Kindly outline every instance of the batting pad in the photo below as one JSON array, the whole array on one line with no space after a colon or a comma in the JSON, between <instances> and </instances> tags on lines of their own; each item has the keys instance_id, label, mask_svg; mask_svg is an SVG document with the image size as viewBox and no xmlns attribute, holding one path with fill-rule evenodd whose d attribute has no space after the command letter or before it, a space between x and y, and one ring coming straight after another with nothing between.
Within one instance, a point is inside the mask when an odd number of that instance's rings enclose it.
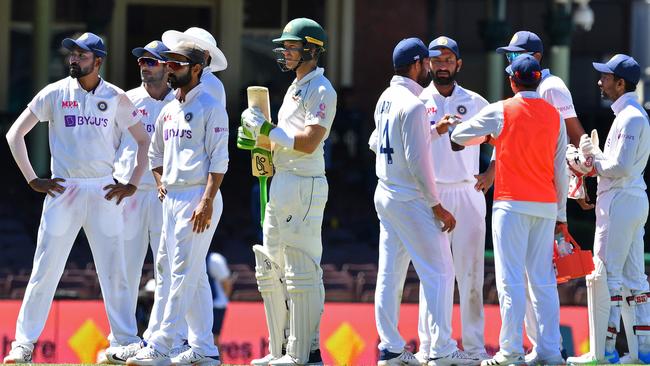
<instances>
[{"instance_id":1,"label":"batting pad","mask_svg":"<svg viewBox=\"0 0 650 366\"><path fill-rule=\"evenodd\" d=\"M285 276L289 298L290 310L290 331L287 346L287 353L296 359L301 364L307 363L312 343L322 315L324 302L324 293L322 283L322 271L319 265L305 252L299 249L291 247L285 247L284 251L285 261Z\"/></svg>"},{"instance_id":2,"label":"batting pad","mask_svg":"<svg viewBox=\"0 0 650 366\"><path fill-rule=\"evenodd\" d=\"M288 313L288 308L284 291L284 286L281 280L282 271L280 267L273 261L264 247L260 245L254 245L253 248L256 262L255 273L259 290L263 300L267 325L269 332L269 350L274 359L283 356L282 347L285 342L285 331Z\"/></svg>"},{"instance_id":3,"label":"batting pad","mask_svg":"<svg viewBox=\"0 0 650 366\"><path fill-rule=\"evenodd\" d=\"M634 360L638 360L638 341L637 337L634 333L634 326L636 325L635 306L636 304L629 288L623 287L623 298L625 299L621 307L621 313L626 335L627 342L629 353Z\"/></svg>"}]
</instances>

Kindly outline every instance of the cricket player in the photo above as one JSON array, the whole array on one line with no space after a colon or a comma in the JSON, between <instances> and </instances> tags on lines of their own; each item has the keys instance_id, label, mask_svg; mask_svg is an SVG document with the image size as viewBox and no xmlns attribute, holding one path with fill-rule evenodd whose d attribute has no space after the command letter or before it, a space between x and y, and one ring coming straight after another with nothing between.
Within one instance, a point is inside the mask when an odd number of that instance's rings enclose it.
<instances>
[{"instance_id":1,"label":"cricket player","mask_svg":"<svg viewBox=\"0 0 650 366\"><path fill-rule=\"evenodd\" d=\"M128 365L152 365L157 366L199 364L208 366L220 364L219 352L212 338L212 298L206 270L206 256L223 208L220 186L228 165L228 119L224 106L205 91L199 80L204 64L204 50L192 42L181 42L169 51L163 52L170 71L169 79L171 87L176 89L176 99L164 106L158 117L149 153L150 163L157 183L159 195L163 198L163 224L158 259L167 258L171 271L159 274L164 312L160 327L147 339L147 345L126 361ZM188 342L191 348L170 359L169 353L182 325L181 318L188 324Z\"/></svg>"},{"instance_id":2,"label":"cricket player","mask_svg":"<svg viewBox=\"0 0 650 366\"><path fill-rule=\"evenodd\" d=\"M222 103L225 108L226 104L226 96L223 84L213 73L227 69L227 61L225 56L221 50L217 47L217 43L214 37L209 32L202 28L196 27L192 27L183 32L173 30L169 30L163 33L162 38L163 43L168 47L173 48L179 43L185 41L194 42L205 50L204 58L205 64L200 80L203 85L204 90L210 94L217 100Z\"/></svg>"},{"instance_id":3,"label":"cricket player","mask_svg":"<svg viewBox=\"0 0 650 366\"><path fill-rule=\"evenodd\" d=\"M556 109L540 97L536 90L542 78L541 66L534 57L526 54L518 56L506 70L510 76L510 84L515 97L488 105L477 115L456 127L452 134L452 141L462 145L472 145L492 140L496 150L496 175L492 221L495 256L495 270L502 322L500 337L500 351L491 359L482 361L481 366L489 366L524 363L524 357L522 324L526 306L526 281L530 290L535 317L539 325L536 364L560 364L565 363L560 353L559 302L552 260L555 225L566 222L565 202L568 184L568 176L564 159L566 148L565 124Z\"/></svg>"},{"instance_id":4,"label":"cricket player","mask_svg":"<svg viewBox=\"0 0 650 366\"><path fill-rule=\"evenodd\" d=\"M9 130L7 137L14 159L32 189L46 194L39 229L33 268L16 324L16 339L9 354L4 359L4 363L31 363L33 349L44 327L56 289L75 238L82 227L88 239L95 263L111 330L110 345L126 345L138 341L133 304L122 300L130 297L124 260L123 223L120 219L123 207L122 199L134 194L147 165L146 153L150 140L140 120L140 113L122 90L99 77L99 70L108 54L101 38L91 33L85 33L76 39L65 38L61 44L69 51L69 77L48 85L36 95ZM38 178L30 163L24 137L40 121L48 121L52 178ZM122 178L124 183L112 181L113 167L121 133L130 133L134 140L132 170Z\"/></svg>"},{"instance_id":5,"label":"cricket player","mask_svg":"<svg viewBox=\"0 0 650 366\"><path fill-rule=\"evenodd\" d=\"M378 179L374 200L380 224L379 260L375 299L375 315L380 341L379 345L380 355L378 365L417 365L421 364L405 347L405 342L399 333L398 326L400 298L409 264L412 261L420 279L430 314L428 318L429 327L438 329L436 336L432 338L429 353L431 365L477 364L478 360L470 358L463 352L458 350L451 336L451 308L453 304L453 268L450 245L445 233L454 229L456 222L453 216L443 207L438 196L435 180L433 157L431 153L431 128L422 102L418 97L430 81L429 59L442 53L437 50L429 50L419 38L407 38L397 44L393 52L393 65L395 72L388 87L379 98L375 111L375 128L368 145L376 154L376 172Z\"/></svg>"},{"instance_id":6,"label":"cricket player","mask_svg":"<svg viewBox=\"0 0 650 366\"><path fill-rule=\"evenodd\" d=\"M636 364L650 364L650 303L648 299L650 292L644 265L644 228L648 215L648 201L644 174L650 153L650 130L648 114L639 103L635 91L641 75L641 68L634 58L623 54L616 54L606 63L593 63L593 67L602 74L598 83L603 98L613 102L611 107L615 115L602 152L596 142L586 135L581 138L579 150L570 148L566 155L570 168L580 174L598 177L596 209L596 229L594 241L594 258L595 264L593 292L596 306L589 309L591 330L596 338L590 344L590 353L579 357L570 357L567 361L571 364L594 363L619 363L619 356L615 346L621 318L621 304L625 302L633 308L632 324L626 324L635 332L628 337L628 344L636 340L637 353L630 345L631 356L621 362Z\"/></svg>"},{"instance_id":7,"label":"cricket player","mask_svg":"<svg viewBox=\"0 0 650 366\"><path fill-rule=\"evenodd\" d=\"M431 131L442 138L433 137L431 143L436 185L441 202L456 219L456 229L449 234L455 275L460 295L460 309L462 329L463 350L478 360L489 359L484 343L483 286L484 273L485 227L486 204L483 192L477 185L480 151L479 145L470 146L460 151L453 151L448 132L439 134L436 128ZM442 53L429 59L433 82L423 90L419 97L424 101L428 118L432 126L446 115L455 115L462 120L467 120L479 112L488 102L475 92L464 88L455 81L457 74L462 69L462 60L457 42L446 36L440 36L429 43L429 49L438 50ZM428 351L430 347L433 330L429 326L426 298L422 287L420 287L420 294L418 332L420 340L420 349L415 355L422 364L426 364L429 358Z\"/></svg>"},{"instance_id":8,"label":"cricket player","mask_svg":"<svg viewBox=\"0 0 650 366\"><path fill-rule=\"evenodd\" d=\"M579 144L580 138L585 132L576 114L571 94L562 79L551 74L549 69L542 69L542 79L536 90L541 97L556 108L565 123L569 142L575 145ZM496 52L505 55L509 64L520 54L530 54L541 64L543 53L543 44L539 36L529 31L518 31L513 36L508 46L498 48ZM530 291L527 291L527 307L525 319L526 333L533 346L532 351L526 355L526 361L532 364L536 363L539 326L535 318L530 299ZM588 198L583 182L583 178L579 178L570 172L569 196L574 199L583 210L593 209L594 205L587 202ZM494 173L493 163L486 174L493 177ZM562 347L563 357L566 356Z\"/></svg>"},{"instance_id":9,"label":"cricket player","mask_svg":"<svg viewBox=\"0 0 650 366\"><path fill-rule=\"evenodd\" d=\"M274 145L273 156L275 172L270 189L270 200L266 207L263 231L263 246L254 246L258 286L263 299L269 335L269 355L251 362L255 365L322 365L319 342L320 323L324 302L324 290L320 265L322 254L321 228L328 192L328 183L326 178L323 145L330 132L336 109L337 94L317 62L327 46L327 34L317 22L306 18L298 18L290 21L284 28L281 36L273 40L279 47L275 49L281 70L295 72L296 78L288 88L278 115L277 127L268 122L259 108L248 108L242 114L242 124L247 135L254 141L260 134L268 136ZM288 323L289 335L285 338L285 328ZM282 348L286 341L286 353Z\"/></svg>"},{"instance_id":10,"label":"cricket player","mask_svg":"<svg viewBox=\"0 0 650 366\"><path fill-rule=\"evenodd\" d=\"M151 247L154 261L157 265L154 270L154 276L158 275L158 265L162 266L162 272L169 272L168 261L157 262L157 257L162 227L162 206L153 174L149 171L144 174L138 190L134 195L125 199L123 215L126 268L130 295L122 301L131 301L132 315L135 317L142 268L148 247ZM174 99L174 94L168 84L168 70L165 64L165 58L161 53L170 50L160 41L153 41L142 47L134 48L131 53L137 57L142 83L139 87L129 90L126 94L139 111L142 117L141 121L150 137L154 133L156 120L163 107ZM131 173L135 164L135 141L127 134L122 134L115 162L114 179L123 183ZM141 342L136 342L125 346L108 348L105 353L109 363L123 364L145 345ZM149 327L142 336L145 340L159 327L162 317L161 301L155 301L149 320ZM159 292L153 296L162 296Z\"/></svg>"}]
</instances>

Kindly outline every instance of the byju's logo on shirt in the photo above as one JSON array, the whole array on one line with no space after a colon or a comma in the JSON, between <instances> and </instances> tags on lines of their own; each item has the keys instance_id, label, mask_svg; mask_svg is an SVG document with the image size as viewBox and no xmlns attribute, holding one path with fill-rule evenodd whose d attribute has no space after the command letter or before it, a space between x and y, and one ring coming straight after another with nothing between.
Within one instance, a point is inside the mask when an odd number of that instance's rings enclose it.
<instances>
[{"instance_id":1,"label":"byju's logo on shirt","mask_svg":"<svg viewBox=\"0 0 650 366\"><path fill-rule=\"evenodd\" d=\"M89 126L106 127L108 126L108 118L103 118L91 116L64 115L64 123L65 127L71 127L87 125Z\"/></svg>"},{"instance_id":2,"label":"byju's logo on shirt","mask_svg":"<svg viewBox=\"0 0 650 366\"><path fill-rule=\"evenodd\" d=\"M169 129L165 129L163 134L164 136L164 140L166 141L169 139L174 137L191 139L192 137L192 131L189 129L185 129L171 128Z\"/></svg>"}]
</instances>

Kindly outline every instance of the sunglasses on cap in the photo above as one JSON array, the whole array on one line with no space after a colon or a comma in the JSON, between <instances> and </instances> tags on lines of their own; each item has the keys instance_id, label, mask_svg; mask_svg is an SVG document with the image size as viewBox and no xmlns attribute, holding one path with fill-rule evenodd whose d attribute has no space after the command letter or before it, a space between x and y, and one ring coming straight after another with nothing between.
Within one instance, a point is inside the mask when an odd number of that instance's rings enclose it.
<instances>
[{"instance_id":1,"label":"sunglasses on cap","mask_svg":"<svg viewBox=\"0 0 650 366\"><path fill-rule=\"evenodd\" d=\"M137 59L139 66L143 66L154 67L165 63L165 62L154 58L148 57L141 57Z\"/></svg>"},{"instance_id":2,"label":"sunglasses on cap","mask_svg":"<svg viewBox=\"0 0 650 366\"><path fill-rule=\"evenodd\" d=\"M511 63L515 60L514 59L523 54L528 54L532 55L533 53L534 52L517 51L515 52L506 52L505 55L509 63Z\"/></svg>"},{"instance_id":3,"label":"sunglasses on cap","mask_svg":"<svg viewBox=\"0 0 650 366\"><path fill-rule=\"evenodd\" d=\"M184 67L192 64L191 62L177 61L166 61L166 63L172 71L177 71Z\"/></svg>"}]
</instances>

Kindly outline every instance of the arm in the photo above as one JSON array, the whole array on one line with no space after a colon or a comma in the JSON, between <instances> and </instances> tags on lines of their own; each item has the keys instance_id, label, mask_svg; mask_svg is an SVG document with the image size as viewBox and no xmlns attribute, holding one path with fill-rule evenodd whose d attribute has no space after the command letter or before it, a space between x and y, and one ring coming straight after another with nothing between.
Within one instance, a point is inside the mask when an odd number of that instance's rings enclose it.
<instances>
[{"instance_id":1,"label":"arm","mask_svg":"<svg viewBox=\"0 0 650 366\"><path fill-rule=\"evenodd\" d=\"M164 114L161 112L155 123L155 131L152 137L148 152L149 166L150 166L155 180L158 191L158 196L161 201L163 200L166 194L166 190L162 182L164 157L164 148L163 129L161 117Z\"/></svg>"},{"instance_id":2,"label":"arm","mask_svg":"<svg viewBox=\"0 0 650 366\"><path fill-rule=\"evenodd\" d=\"M6 137L13 157L26 180L31 188L35 191L48 194L54 198L55 192L60 194L65 191L65 187L58 183L66 180L61 178L45 179L38 178L30 162L27 149L25 142L25 136L39 121L38 117L28 108L26 108L11 127L7 133Z\"/></svg>"},{"instance_id":3,"label":"arm","mask_svg":"<svg viewBox=\"0 0 650 366\"><path fill-rule=\"evenodd\" d=\"M454 130L451 137L452 141L464 146L480 144L488 140L487 136L497 138L503 127L503 105L500 101L489 105L484 108L476 115L467 121L460 123Z\"/></svg>"},{"instance_id":4,"label":"arm","mask_svg":"<svg viewBox=\"0 0 650 366\"><path fill-rule=\"evenodd\" d=\"M129 184L136 186L138 185L146 168L148 167L147 154L150 143L150 139L142 123L137 123L128 129L138 145L136 161L136 165L129 181Z\"/></svg>"},{"instance_id":5,"label":"arm","mask_svg":"<svg viewBox=\"0 0 650 366\"><path fill-rule=\"evenodd\" d=\"M200 233L209 228L211 221L213 206L213 201L218 191L223 180L224 174L220 173L215 173L209 172L206 188L202 197L199 203L193 212L190 220L193 224L193 232Z\"/></svg>"},{"instance_id":6,"label":"arm","mask_svg":"<svg viewBox=\"0 0 650 366\"><path fill-rule=\"evenodd\" d=\"M575 146L579 146L581 136L586 133L577 117L565 118L566 130L569 137L569 142Z\"/></svg>"},{"instance_id":7,"label":"arm","mask_svg":"<svg viewBox=\"0 0 650 366\"><path fill-rule=\"evenodd\" d=\"M624 177L628 176L631 172L634 162L636 151L637 151L643 124L648 123L643 117L633 117L623 122L616 138L620 140L615 149L608 152L604 159L595 159L594 165L598 175L611 178Z\"/></svg>"},{"instance_id":8,"label":"arm","mask_svg":"<svg viewBox=\"0 0 650 366\"><path fill-rule=\"evenodd\" d=\"M303 131L297 132L294 136L294 144L293 149L304 153L310 154L314 152L323 139L327 131L325 127L318 125L307 125Z\"/></svg>"},{"instance_id":9,"label":"arm","mask_svg":"<svg viewBox=\"0 0 650 366\"><path fill-rule=\"evenodd\" d=\"M568 189L568 174L566 160L567 136L565 125L560 117L560 126L554 159L554 182L556 190L556 196L558 208L557 221L565 223L567 221L566 212L566 204Z\"/></svg>"},{"instance_id":10,"label":"arm","mask_svg":"<svg viewBox=\"0 0 650 366\"><path fill-rule=\"evenodd\" d=\"M378 142L378 136L377 129L375 129L371 134L368 141L369 149L376 154L377 152L379 140Z\"/></svg>"}]
</instances>

